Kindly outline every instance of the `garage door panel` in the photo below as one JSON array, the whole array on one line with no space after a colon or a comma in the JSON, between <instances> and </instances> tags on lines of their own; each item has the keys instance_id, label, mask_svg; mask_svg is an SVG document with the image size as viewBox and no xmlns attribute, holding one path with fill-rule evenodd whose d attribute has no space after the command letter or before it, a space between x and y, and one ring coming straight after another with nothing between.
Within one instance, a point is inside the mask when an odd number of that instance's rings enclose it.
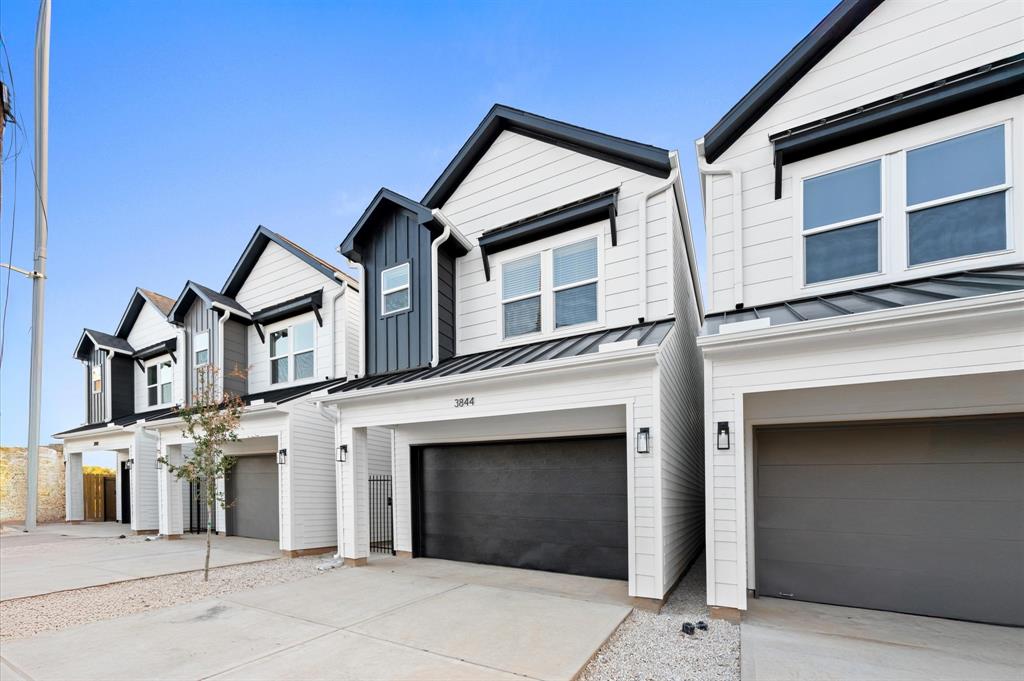
<instances>
[{"instance_id":1,"label":"garage door panel","mask_svg":"<svg viewBox=\"0 0 1024 681\"><path fill-rule=\"evenodd\" d=\"M993 417L757 429L755 433L756 466L755 533L756 582L759 593L813 601L1006 624L1024 624L1024 415Z\"/></svg>"},{"instance_id":2,"label":"garage door panel","mask_svg":"<svg viewBox=\"0 0 1024 681\"><path fill-rule=\"evenodd\" d=\"M871 533L902 536L913 535L943 539L970 539L979 537L1009 541L1024 542L1024 501L1008 502L982 500L960 501L847 499L808 498L802 499L761 498L757 502L758 529L789 529L801 531Z\"/></svg>"},{"instance_id":3,"label":"garage door panel","mask_svg":"<svg viewBox=\"0 0 1024 681\"><path fill-rule=\"evenodd\" d=\"M985 489L985 498L1011 500L1018 496L1024 482L1024 463L955 463L908 464L891 462L887 464L860 465L821 463L814 465L761 465L759 469L758 490L762 497L825 497L832 498L973 500L978 498L979 489ZM972 476L972 485L966 487L963 483L965 474Z\"/></svg>"},{"instance_id":4,"label":"garage door panel","mask_svg":"<svg viewBox=\"0 0 1024 681\"><path fill-rule=\"evenodd\" d=\"M227 532L231 535L275 541L279 539L279 497L278 466L273 455L239 456L226 476L225 489L226 500L230 505L226 511Z\"/></svg>"},{"instance_id":5,"label":"garage door panel","mask_svg":"<svg viewBox=\"0 0 1024 681\"><path fill-rule=\"evenodd\" d=\"M626 579L628 568L628 539L625 441L623 436L423 447L419 454L418 555L611 578Z\"/></svg>"}]
</instances>

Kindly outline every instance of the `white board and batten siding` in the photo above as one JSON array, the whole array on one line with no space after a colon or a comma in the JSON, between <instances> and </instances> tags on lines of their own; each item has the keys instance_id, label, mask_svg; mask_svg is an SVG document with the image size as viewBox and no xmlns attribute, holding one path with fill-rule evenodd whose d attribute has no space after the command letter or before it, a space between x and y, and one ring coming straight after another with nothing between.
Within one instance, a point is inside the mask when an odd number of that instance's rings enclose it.
<instances>
[{"instance_id":1,"label":"white board and batten siding","mask_svg":"<svg viewBox=\"0 0 1024 681\"><path fill-rule=\"evenodd\" d=\"M803 177L812 163L819 173L829 170L829 159L835 159L834 169L857 162L856 147L888 154L911 145L914 129L783 167L782 199L774 199L773 152L767 136L975 68L1024 51L1024 4L1017 0L974 3L934 0L886 0L801 79L714 162L742 170L743 303L749 306L801 297L802 288L794 178ZM728 175L710 177L705 197L705 217L710 215L707 260L709 264L708 312L728 311L734 308L734 227L732 178ZM979 110L929 124L928 142L987 125ZM1024 98L1019 97L985 109L1011 109L1010 115L995 114L1000 121L1012 117L1011 133L1019 150L1024 120ZM1024 192L1017 191L1014 214L1024 214ZM1019 178L1024 176L1019 158L1012 174ZM978 261L969 266L982 267L986 264Z\"/></svg>"},{"instance_id":2,"label":"white board and batten siding","mask_svg":"<svg viewBox=\"0 0 1024 681\"><path fill-rule=\"evenodd\" d=\"M135 432L129 455L134 461L131 473L131 528L137 531L158 529L159 525L158 476L156 468L156 461L159 455L159 438L157 434L138 427Z\"/></svg>"},{"instance_id":3,"label":"white board and batten siding","mask_svg":"<svg viewBox=\"0 0 1024 681\"><path fill-rule=\"evenodd\" d=\"M640 310L638 221L640 197L665 180L509 131L503 131L442 207L444 213L472 243L486 230L490 230L612 189L618 189L617 246L612 247L608 220L601 222L603 237L603 292L600 316L609 328L635 323L638 317L661 319L672 315L671 242L666 194L659 194L648 201L646 238L648 307L646 313ZM498 318L500 284L492 258L491 281L485 279L479 247L456 261L457 355L490 350L500 345ZM515 249L525 255L532 252L530 244ZM580 229L581 238L593 229L585 227Z\"/></svg>"},{"instance_id":4,"label":"white board and batten siding","mask_svg":"<svg viewBox=\"0 0 1024 681\"><path fill-rule=\"evenodd\" d=\"M333 301L342 289L342 284L327 277L321 272L275 243L270 241L234 298L250 313L323 289L322 310L323 326L316 326L315 361L316 368L313 381L343 375L351 361L348 357L351 313L342 316L336 326L332 323L338 309L344 309L346 304L343 300ZM248 393L257 393L288 384L271 385L269 369L269 330L265 341L261 341L255 329L251 327L247 330L248 342ZM313 313L283 321L279 325L314 319ZM340 298L358 297L353 289L348 289ZM272 330L279 324L271 324L268 329Z\"/></svg>"},{"instance_id":5,"label":"white board and batten siding","mask_svg":"<svg viewBox=\"0 0 1024 681\"><path fill-rule=\"evenodd\" d=\"M142 308L126 339L135 350L140 350L155 344L178 336L178 331L156 307L147 301ZM134 408L137 413L162 407L149 405L145 371L134 365L133 373L134 379ZM178 380L178 367L174 366L173 393L175 402L181 401L183 394L183 381ZM175 352L180 364L183 355L179 352Z\"/></svg>"}]
</instances>

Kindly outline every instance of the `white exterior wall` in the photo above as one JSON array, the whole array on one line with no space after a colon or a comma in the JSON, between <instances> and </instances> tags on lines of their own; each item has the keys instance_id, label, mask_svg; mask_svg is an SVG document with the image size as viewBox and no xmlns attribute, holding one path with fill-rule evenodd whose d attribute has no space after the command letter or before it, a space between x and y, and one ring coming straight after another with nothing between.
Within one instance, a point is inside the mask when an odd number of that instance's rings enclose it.
<instances>
[{"instance_id":1,"label":"white exterior wall","mask_svg":"<svg viewBox=\"0 0 1024 681\"><path fill-rule=\"evenodd\" d=\"M343 375L347 364L347 320L341 319L336 329L333 324L336 307L341 307L342 303L333 304L334 298L343 288L340 282L331 280L322 273L275 243L269 242L236 296L236 300L250 313L323 289L322 327L317 325L315 350L316 372L310 382ZM248 377L248 392L253 393L286 386L292 383L271 384L269 372L269 330L266 342L262 342L254 327L248 327L247 334L249 370ZM304 320L303 316L284 320L279 324L269 325L270 329ZM341 296L346 297L355 292L350 289Z\"/></svg>"},{"instance_id":2,"label":"white exterior wall","mask_svg":"<svg viewBox=\"0 0 1024 681\"><path fill-rule=\"evenodd\" d=\"M154 433L147 431L140 427L136 431L129 456L135 460L131 472L131 528L136 531L157 530L159 526L158 510L159 506L158 495L158 476L156 468L156 461L159 455L159 437Z\"/></svg>"},{"instance_id":3,"label":"white exterior wall","mask_svg":"<svg viewBox=\"0 0 1024 681\"><path fill-rule=\"evenodd\" d=\"M143 306L127 337L129 344L137 351L159 342L177 337L178 331L156 307L147 301ZM133 367L135 412L139 412L161 408L157 406L151 407L148 404L146 374L137 364ZM173 390L175 403L180 400L179 395L183 393L182 382L178 380L178 368L174 366ZM184 355L179 351L174 354L182 364ZM159 360L168 359L165 355ZM158 361L156 358L148 363Z\"/></svg>"},{"instance_id":4,"label":"white exterior wall","mask_svg":"<svg viewBox=\"0 0 1024 681\"><path fill-rule=\"evenodd\" d=\"M1012 144L1018 151L1012 175L1024 179L1020 139L1024 132L1024 98L1021 97L783 167L782 198L775 201L773 158L769 135L956 74L1024 51L1024 4L1016 0L979 4L933 0L886 0L829 53L714 162L742 170L742 237L743 303L748 306L790 299L810 294L802 285L802 264L799 259L799 211L795 180L814 168L821 172L917 144L969 131L998 120L1011 120ZM734 273L736 265L732 187L730 176L708 177L704 204L708 234L708 312L734 310ZM1024 191L1011 189L1016 225L1015 252L1000 261L1019 260L1024 237L1020 215L1024 215ZM982 267L1000 262L997 257L952 262L919 274ZM890 276L858 279L858 286L916 275L901 268ZM815 294L827 291L829 287L815 287Z\"/></svg>"},{"instance_id":5,"label":"white exterior wall","mask_svg":"<svg viewBox=\"0 0 1024 681\"><path fill-rule=\"evenodd\" d=\"M728 337L705 337L705 429L707 580L709 604L746 609L746 589L753 588L752 429L756 423L772 423L918 417L1023 410L1024 402L1024 293L1010 293L857 315L841 321L803 322L804 334L757 342L758 332L739 333L731 344ZM729 422L732 448L724 451L715 448L715 423ZM816 395L806 389L829 390Z\"/></svg>"},{"instance_id":6,"label":"white exterior wall","mask_svg":"<svg viewBox=\"0 0 1024 681\"><path fill-rule=\"evenodd\" d=\"M291 488L289 495L291 499L290 516L292 539L289 548L294 550L337 546L337 516L335 466L335 425L323 417L312 404L300 401L286 406L289 413L289 441L287 465L278 468L288 469Z\"/></svg>"},{"instance_id":7,"label":"white exterior wall","mask_svg":"<svg viewBox=\"0 0 1024 681\"><path fill-rule=\"evenodd\" d=\"M443 212L473 244L482 232L618 187L617 246L612 247L608 220L602 221L603 245L602 297L599 303L599 316L609 328L635 323L638 317L660 319L672 315L671 273L671 241L665 193L648 201L646 242L648 310L640 309L638 221L640 197L665 180L508 131L503 131L443 206ZM474 247L470 253L456 261L456 353L460 355L493 349L501 343L498 324L500 284L492 255L491 281L485 280L479 247ZM528 244L515 250L525 255L538 248ZM561 236L575 233L586 234L588 227Z\"/></svg>"},{"instance_id":8,"label":"white exterior wall","mask_svg":"<svg viewBox=\"0 0 1024 681\"><path fill-rule=\"evenodd\" d=\"M386 428L368 428L366 434L367 444L368 475L392 475L392 445L393 431Z\"/></svg>"},{"instance_id":9,"label":"white exterior wall","mask_svg":"<svg viewBox=\"0 0 1024 681\"><path fill-rule=\"evenodd\" d=\"M659 524L656 520L660 491L656 486L655 455L634 455L636 428L654 426L654 362L651 353L617 361L610 355L602 365L545 369L540 375L545 390L537 391L538 373L412 389L407 386L401 390L339 403L342 411L341 441L353 452L346 464L339 464L341 508L338 524L344 528L341 555L356 558L368 555L368 514L356 510L366 505L365 481L367 473L366 430L367 426L395 427L395 549L411 551L411 518L408 450L411 444L424 444L423 437L439 442L487 438L501 439L610 432L626 432L628 485L630 493L630 595L660 599L666 591ZM454 397L475 396L473 407L454 408ZM602 408L617 407L623 416L610 422ZM572 418L571 412L584 412L593 407L589 421L586 414Z\"/></svg>"}]
</instances>

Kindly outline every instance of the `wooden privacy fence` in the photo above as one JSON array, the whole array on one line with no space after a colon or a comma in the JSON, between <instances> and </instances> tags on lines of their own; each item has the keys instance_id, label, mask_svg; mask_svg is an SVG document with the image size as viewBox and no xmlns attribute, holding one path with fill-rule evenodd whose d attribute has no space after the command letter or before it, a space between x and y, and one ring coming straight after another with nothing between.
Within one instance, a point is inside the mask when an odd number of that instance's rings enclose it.
<instances>
[{"instance_id":1,"label":"wooden privacy fence","mask_svg":"<svg viewBox=\"0 0 1024 681\"><path fill-rule=\"evenodd\" d=\"M113 479L114 475L90 474L83 474L83 480L84 512L86 521L94 521L115 520L116 516L114 502L107 500L107 495L114 497L114 489L112 485L108 487L107 479Z\"/></svg>"}]
</instances>

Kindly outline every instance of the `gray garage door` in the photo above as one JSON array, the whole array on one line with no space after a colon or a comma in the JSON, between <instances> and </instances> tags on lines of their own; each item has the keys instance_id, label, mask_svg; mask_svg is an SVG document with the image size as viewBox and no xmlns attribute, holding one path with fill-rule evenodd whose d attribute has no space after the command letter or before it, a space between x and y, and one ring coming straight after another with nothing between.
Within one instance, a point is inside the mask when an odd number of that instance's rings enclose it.
<instances>
[{"instance_id":1,"label":"gray garage door","mask_svg":"<svg viewBox=\"0 0 1024 681\"><path fill-rule=\"evenodd\" d=\"M279 540L278 495L278 466L273 455L239 456L234 466L229 470L225 484L226 501L231 505L226 512L227 534L252 538Z\"/></svg>"},{"instance_id":2,"label":"gray garage door","mask_svg":"<svg viewBox=\"0 0 1024 681\"><path fill-rule=\"evenodd\" d=\"M756 581L759 595L1002 624L1024 625L1024 414L1010 417L764 428L756 430Z\"/></svg>"},{"instance_id":3,"label":"gray garage door","mask_svg":"<svg viewBox=\"0 0 1024 681\"><path fill-rule=\"evenodd\" d=\"M623 436L596 438L423 447L414 452L415 555L626 580L628 568L626 445Z\"/></svg>"}]
</instances>

